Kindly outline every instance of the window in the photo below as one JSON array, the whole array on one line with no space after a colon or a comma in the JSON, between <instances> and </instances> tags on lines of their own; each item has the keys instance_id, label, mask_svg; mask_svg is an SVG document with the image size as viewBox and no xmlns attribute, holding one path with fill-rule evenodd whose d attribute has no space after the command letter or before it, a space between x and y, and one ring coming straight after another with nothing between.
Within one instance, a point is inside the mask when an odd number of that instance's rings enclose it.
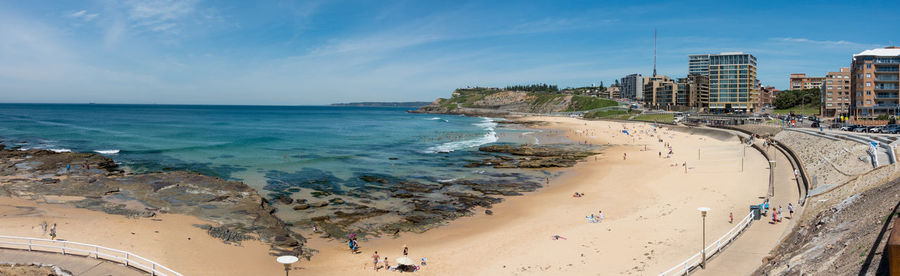
<instances>
[{"instance_id":1,"label":"window","mask_svg":"<svg viewBox=\"0 0 900 276\"><path fill-rule=\"evenodd\" d=\"M872 83L871 82L867 82L865 86L867 87L871 87L872 85Z\"/></svg>"},{"instance_id":2,"label":"window","mask_svg":"<svg viewBox=\"0 0 900 276\"><path fill-rule=\"evenodd\" d=\"M870 105L871 104L871 100L866 100L866 105Z\"/></svg>"},{"instance_id":3,"label":"window","mask_svg":"<svg viewBox=\"0 0 900 276\"><path fill-rule=\"evenodd\" d=\"M871 78L871 73L866 73L866 78Z\"/></svg>"},{"instance_id":4,"label":"window","mask_svg":"<svg viewBox=\"0 0 900 276\"><path fill-rule=\"evenodd\" d=\"M866 68L870 68L868 69L872 68L872 64L866 64Z\"/></svg>"}]
</instances>

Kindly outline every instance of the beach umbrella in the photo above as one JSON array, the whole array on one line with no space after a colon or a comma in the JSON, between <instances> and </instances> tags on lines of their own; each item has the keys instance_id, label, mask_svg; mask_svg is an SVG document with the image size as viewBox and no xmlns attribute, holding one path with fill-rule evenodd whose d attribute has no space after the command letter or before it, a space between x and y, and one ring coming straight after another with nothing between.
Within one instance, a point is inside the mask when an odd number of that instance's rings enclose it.
<instances>
[{"instance_id":1,"label":"beach umbrella","mask_svg":"<svg viewBox=\"0 0 900 276\"><path fill-rule=\"evenodd\" d=\"M411 266L415 265L414 261L411 259L407 257L401 257L396 259L397 263L401 265L406 265Z\"/></svg>"}]
</instances>

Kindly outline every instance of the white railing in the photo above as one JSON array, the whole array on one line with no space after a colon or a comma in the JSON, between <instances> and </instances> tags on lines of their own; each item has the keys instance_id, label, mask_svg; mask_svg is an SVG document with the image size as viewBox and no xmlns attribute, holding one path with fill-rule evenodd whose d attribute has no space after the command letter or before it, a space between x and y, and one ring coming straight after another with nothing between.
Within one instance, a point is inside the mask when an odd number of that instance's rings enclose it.
<instances>
[{"instance_id":1,"label":"white railing","mask_svg":"<svg viewBox=\"0 0 900 276\"><path fill-rule=\"evenodd\" d=\"M135 254L129 252L96 245L67 241L53 240L37 238L17 237L0 235L0 247L5 248L33 251L39 251L59 253L66 255L73 255L91 257L98 259L103 259L121 263L144 271L154 275L170 276L168 275L181 276L183 275L160 264Z\"/></svg>"},{"instance_id":2,"label":"white railing","mask_svg":"<svg viewBox=\"0 0 900 276\"><path fill-rule=\"evenodd\" d=\"M707 260L717 253L724 247L730 243L744 230L752 223L752 212L746 216L734 227L718 239L705 248ZM702 251L700 251L695 254L681 263L674 266L666 271L659 274L660 276L677 275L686 275L700 264L702 260Z\"/></svg>"}]
</instances>

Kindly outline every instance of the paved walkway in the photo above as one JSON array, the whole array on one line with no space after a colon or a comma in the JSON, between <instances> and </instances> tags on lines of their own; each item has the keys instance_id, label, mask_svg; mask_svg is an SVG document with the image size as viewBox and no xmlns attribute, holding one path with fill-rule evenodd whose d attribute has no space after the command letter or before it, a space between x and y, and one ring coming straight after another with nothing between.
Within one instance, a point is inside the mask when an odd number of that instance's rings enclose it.
<instances>
[{"instance_id":1,"label":"paved walkway","mask_svg":"<svg viewBox=\"0 0 900 276\"><path fill-rule=\"evenodd\" d=\"M32 251L9 249L0 249L0 262L6 263L8 262L26 264L32 263L51 264L73 273L73 275L95 276L122 275L128 276L133 275L150 275L131 267L127 267L122 264L82 256L72 255L63 255L59 253L55 253Z\"/></svg>"},{"instance_id":2,"label":"paved walkway","mask_svg":"<svg viewBox=\"0 0 900 276\"><path fill-rule=\"evenodd\" d=\"M785 219L779 224L771 224L771 210L769 216L753 222L732 244L727 247L718 255L707 261L707 268L696 270L695 275L750 275L762 264L762 260L790 231L794 224L793 220ZM777 207L781 204L785 216L789 216L787 206L790 201L795 207L795 215L799 218L802 211L798 204L799 192L796 180L793 175L793 170L787 157L775 148L771 148L768 152L770 156L775 156L776 162L774 187L775 191L774 196L770 200L770 206Z\"/></svg>"}]
</instances>

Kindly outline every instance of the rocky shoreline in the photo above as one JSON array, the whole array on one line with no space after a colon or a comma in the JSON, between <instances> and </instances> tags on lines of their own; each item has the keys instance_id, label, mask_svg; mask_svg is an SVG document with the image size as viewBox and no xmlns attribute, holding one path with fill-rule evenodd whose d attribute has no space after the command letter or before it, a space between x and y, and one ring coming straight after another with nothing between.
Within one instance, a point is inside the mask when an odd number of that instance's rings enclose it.
<instances>
[{"instance_id":1,"label":"rocky shoreline","mask_svg":"<svg viewBox=\"0 0 900 276\"><path fill-rule=\"evenodd\" d=\"M34 149L26 150L6 150L0 146L0 195L51 201L46 197L63 196L72 198L65 203L82 208L131 217L154 217L158 214L171 213L189 215L219 224L218 226L201 225L211 236L219 238L228 243L236 243L248 239L258 239L270 244L273 255L289 252L300 255L310 255L303 245L306 239L299 234L288 230L286 224L274 215L275 209L253 189L243 183L182 171L141 174L129 174L119 169L112 159L92 153L59 153L51 151Z\"/></svg>"},{"instance_id":2,"label":"rocky shoreline","mask_svg":"<svg viewBox=\"0 0 900 276\"><path fill-rule=\"evenodd\" d=\"M484 208L488 215L493 205L502 202L505 196L516 196L539 189L545 178L513 172L481 171L478 177L443 180L435 179L399 178L387 175L359 173L349 187L338 187L335 183L342 182L327 172L305 171L266 176L270 179L265 188L266 196L243 183L185 171L176 171L133 174L125 172L111 158L91 153L60 153L44 150L3 150L0 143L0 180L6 183L0 186L0 195L39 199L48 196L79 197L67 203L77 207L131 217L152 217L160 213L174 213L194 216L217 224L194 225L227 243L239 244L242 240L255 239L270 243L274 252L290 252L310 256L314 250L304 248L305 238L299 234L317 226L321 237L341 239L354 232L363 240L370 236L396 235L402 232L424 232L460 217L473 215L475 208ZM485 157L467 164L447 164L461 169L487 166L499 169L540 169L570 167L586 157L596 154L596 148L571 145L493 145L480 148L476 154ZM504 123L533 127L546 123L510 120Z\"/></svg>"}]
</instances>

